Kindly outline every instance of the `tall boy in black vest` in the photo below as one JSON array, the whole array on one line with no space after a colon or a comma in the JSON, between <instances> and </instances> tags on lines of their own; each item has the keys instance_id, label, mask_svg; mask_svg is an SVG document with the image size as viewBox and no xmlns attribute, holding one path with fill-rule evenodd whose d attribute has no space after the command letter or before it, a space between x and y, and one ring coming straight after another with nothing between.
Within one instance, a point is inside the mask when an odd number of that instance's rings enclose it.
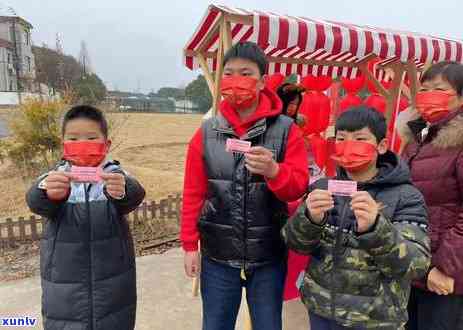
<instances>
[{"instance_id":1,"label":"tall boy in black vest","mask_svg":"<svg viewBox=\"0 0 463 330\"><path fill-rule=\"evenodd\" d=\"M305 193L308 183L307 154L300 131L291 119L281 114L282 104L277 95L265 87L264 78L267 62L264 54L255 43L240 43L230 49L224 57L224 74L221 86L221 92L224 99L220 105L220 115L206 121L196 133L189 144L185 175L181 236L182 244L185 251L185 269L188 276L198 276L201 269L201 291L203 303L203 330L234 330L241 299L242 287L246 288L252 322L255 329L278 330L282 328L282 301L286 267L286 250L279 231L287 220L287 202L297 200ZM201 259L198 250L198 240L201 240Z\"/></svg>"}]
</instances>

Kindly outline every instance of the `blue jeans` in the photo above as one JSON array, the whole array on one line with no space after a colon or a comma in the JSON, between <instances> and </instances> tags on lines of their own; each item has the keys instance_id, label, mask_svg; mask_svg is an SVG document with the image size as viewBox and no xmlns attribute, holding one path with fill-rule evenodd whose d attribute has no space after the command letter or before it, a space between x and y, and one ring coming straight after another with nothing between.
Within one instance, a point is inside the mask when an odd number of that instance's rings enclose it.
<instances>
[{"instance_id":1,"label":"blue jeans","mask_svg":"<svg viewBox=\"0 0 463 330\"><path fill-rule=\"evenodd\" d=\"M242 280L240 276L241 270L217 263L207 258L203 258L201 273L201 292L203 307L203 330L234 330L242 298L242 287L246 288L246 295L253 325L253 329L282 330L282 316L283 294L286 272L286 262L281 262L277 264L259 268L246 274L246 281Z\"/></svg>"},{"instance_id":2,"label":"blue jeans","mask_svg":"<svg viewBox=\"0 0 463 330\"><path fill-rule=\"evenodd\" d=\"M350 330L362 330L362 328L357 328L345 327L329 319L324 318L312 313L309 314L310 320L310 330Z\"/></svg>"}]
</instances>

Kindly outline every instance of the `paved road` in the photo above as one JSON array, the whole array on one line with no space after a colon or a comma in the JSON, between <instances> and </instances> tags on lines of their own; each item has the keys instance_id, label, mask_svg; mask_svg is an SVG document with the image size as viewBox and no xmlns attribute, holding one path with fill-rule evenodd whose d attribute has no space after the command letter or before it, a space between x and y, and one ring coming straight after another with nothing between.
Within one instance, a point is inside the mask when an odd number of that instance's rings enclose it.
<instances>
[{"instance_id":1,"label":"paved road","mask_svg":"<svg viewBox=\"0 0 463 330\"><path fill-rule=\"evenodd\" d=\"M201 306L199 298L193 298L191 292L191 281L185 278L183 274L182 253L178 248L170 251L163 255L156 255L137 258L138 288L139 303L136 330L167 330L201 329ZM40 317L40 289L39 278L34 278L8 283L0 283L0 316L23 316ZM307 315L303 306L298 300L285 305L285 330L308 330ZM243 330L243 313L241 313L237 330ZM42 329L41 325L35 329Z\"/></svg>"}]
</instances>

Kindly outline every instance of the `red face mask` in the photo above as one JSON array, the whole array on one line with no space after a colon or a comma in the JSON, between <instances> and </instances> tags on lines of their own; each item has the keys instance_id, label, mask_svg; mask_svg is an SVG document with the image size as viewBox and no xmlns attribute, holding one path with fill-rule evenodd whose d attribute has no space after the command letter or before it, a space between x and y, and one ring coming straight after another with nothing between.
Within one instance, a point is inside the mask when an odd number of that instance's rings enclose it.
<instances>
[{"instance_id":1,"label":"red face mask","mask_svg":"<svg viewBox=\"0 0 463 330\"><path fill-rule=\"evenodd\" d=\"M68 161L77 166L94 167L100 165L106 156L108 151L108 147L107 143L103 142L87 141L65 141L63 145L63 158Z\"/></svg>"},{"instance_id":2,"label":"red face mask","mask_svg":"<svg viewBox=\"0 0 463 330\"><path fill-rule=\"evenodd\" d=\"M425 121L432 123L438 122L450 113L449 105L452 98L455 97L455 93L447 91L428 91L426 92L421 92L417 93L416 98L416 104L417 110Z\"/></svg>"},{"instance_id":3,"label":"red face mask","mask_svg":"<svg viewBox=\"0 0 463 330\"><path fill-rule=\"evenodd\" d=\"M244 110L249 108L253 105L257 98L257 86L258 80L252 77L244 76L238 75L240 76L224 76L221 83L221 93L224 98L234 109L239 110Z\"/></svg>"},{"instance_id":4,"label":"red face mask","mask_svg":"<svg viewBox=\"0 0 463 330\"><path fill-rule=\"evenodd\" d=\"M348 141L337 142L335 146L335 154L332 158L337 162L339 166L345 169L349 172L353 173L364 170L373 162L377 154L376 146L370 143L361 141L354 141L350 140Z\"/></svg>"}]
</instances>

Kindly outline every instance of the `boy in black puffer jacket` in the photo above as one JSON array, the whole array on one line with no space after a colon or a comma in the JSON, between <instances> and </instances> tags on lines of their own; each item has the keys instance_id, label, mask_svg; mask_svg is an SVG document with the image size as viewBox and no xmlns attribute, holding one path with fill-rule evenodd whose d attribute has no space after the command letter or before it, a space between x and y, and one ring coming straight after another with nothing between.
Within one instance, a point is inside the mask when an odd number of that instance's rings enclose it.
<instances>
[{"instance_id":1,"label":"boy in black puffer jacket","mask_svg":"<svg viewBox=\"0 0 463 330\"><path fill-rule=\"evenodd\" d=\"M136 284L135 261L132 238L124 216L136 208L144 199L145 191L137 181L122 170L118 162L111 161L106 158L111 143L108 137L108 125L101 111L89 106L77 106L68 111L63 121L63 159L54 170L40 177L27 194L27 202L32 212L47 218L40 247L40 263L42 283L42 311L45 330L61 329L102 330L111 329L130 330L135 328L136 300Z\"/></svg>"},{"instance_id":2,"label":"boy in black puffer jacket","mask_svg":"<svg viewBox=\"0 0 463 330\"><path fill-rule=\"evenodd\" d=\"M360 107L344 112L336 122L336 160L339 166L337 180L343 180L342 185L347 186L349 181L356 181L359 190L346 197L335 195L336 189L328 191L329 180L323 178L312 185L307 200L300 208L292 221L288 222L282 232L288 247L300 253L313 255L301 289L303 300L310 313L311 329L370 329L393 330L402 329L407 320L407 306L412 280L424 276L430 263L430 244L426 233L427 216L423 197L411 183L409 169L396 155L387 150L386 125L384 117L373 109Z\"/></svg>"}]
</instances>

